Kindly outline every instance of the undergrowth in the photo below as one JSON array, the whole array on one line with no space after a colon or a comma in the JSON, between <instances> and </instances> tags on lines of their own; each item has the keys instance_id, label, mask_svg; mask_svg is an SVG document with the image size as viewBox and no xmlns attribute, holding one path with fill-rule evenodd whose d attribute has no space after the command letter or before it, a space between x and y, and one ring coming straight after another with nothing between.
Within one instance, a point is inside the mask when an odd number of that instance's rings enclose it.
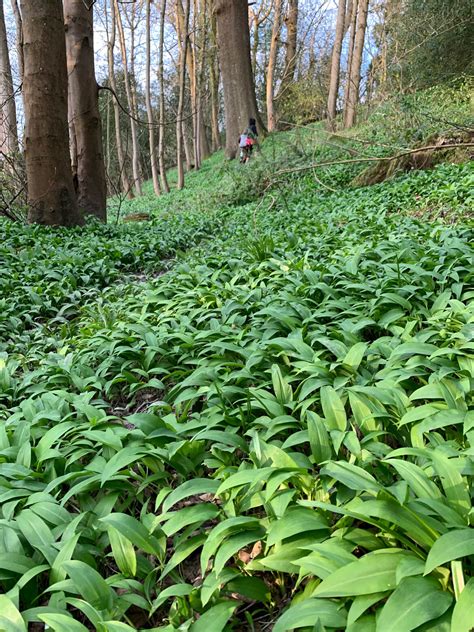
<instances>
[{"instance_id":1,"label":"undergrowth","mask_svg":"<svg viewBox=\"0 0 474 632\"><path fill-rule=\"evenodd\" d=\"M408 173L371 187L356 188L350 184L360 165L338 165L321 174L308 170L286 174L270 184L277 171L341 155L339 145L311 145L318 126L271 137L249 170L227 165L216 155L188 180L188 189L154 201L152 222L60 231L1 223L2 313L0 328L0 629L18 632L44 625L57 632L138 630L227 631L347 630L351 632L469 632L474 618L474 541L472 533L474 287L471 212L473 165L439 165L434 170ZM138 200L127 205L127 212L143 211Z\"/></svg>"}]
</instances>

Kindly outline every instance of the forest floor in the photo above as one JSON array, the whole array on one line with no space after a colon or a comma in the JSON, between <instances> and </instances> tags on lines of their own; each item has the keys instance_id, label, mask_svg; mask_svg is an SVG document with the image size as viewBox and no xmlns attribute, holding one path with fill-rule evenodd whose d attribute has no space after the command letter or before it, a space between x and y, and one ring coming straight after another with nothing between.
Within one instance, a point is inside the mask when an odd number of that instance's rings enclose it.
<instances>
[{"instance_id":1,"label":"forest floor","mask_svg":"<svg viewBox=\"0 0 474 632\"><path fill-rule=\"evenodd\" d=\"M319 630L468 632L474 619L472 522L474 414L474 253L473 249L474 167L465 154L438 150L429 170L402 165L384 181L366 187L356 184L376 160L441 140L448 144L470 128L468 89L428 91L372 112L366 122L348 133L328 134L319 123L270 136L249 166L225 162L220 152L206 161L200 171L187 174L185 190L156 198L147 184L146 196L122 203L111 199L110 224L66 231L1 222L0 403L0 609L0 628L18 632L44 625L55 631L184 630L192 632ZM122 222L123 216L148 213L151 220Z\"/></svg>"}]
</instances>

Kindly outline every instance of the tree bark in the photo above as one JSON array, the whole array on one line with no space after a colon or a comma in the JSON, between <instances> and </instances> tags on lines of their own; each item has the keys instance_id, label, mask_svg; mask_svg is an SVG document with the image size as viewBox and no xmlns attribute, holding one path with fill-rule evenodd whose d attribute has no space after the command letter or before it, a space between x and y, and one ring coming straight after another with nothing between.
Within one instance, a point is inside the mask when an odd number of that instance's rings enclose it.
<instances>
[{"instance_id":1,"label":"tree bark","mask_svg":"<svg viewBox=\"0 0 474 632\"><path fill-rule=\"evenodd\" d=\"M180 59L179 68L179 99L178 103L176 127L177 147L177 162L178 178L177 187L180 191L184 186L183 148L184 137L184 124L183 120L186 76L186 63L188 47L188 35L190 12L190 0L186 0L184 19L180 27L179 8L180 0L177 4L177 31L181 41Z\"/></svg>"},{"instance_id":2,"label":"tree bark","mask_svg":"<svg viewBox=\"0 0 474 632\"><path fill-rule=\"evenodd\" d=\"M357 30L355 38L354 49L351 67L347 105L345 116L345 127L350 128L355 124L356 114L356 107L359 101L359 91L361 76L361 70L364 44L365 40L369 0L360 0L359 5L359 15L357 19Z\"/></svg>"},{"instance_id":3,"label":"tree bark","mask_svg":"<svg viewBox=\"0 0 474 632\"><path fill-rule=\"evenodd\" d=\"M351 19L349 25L350 33L348 51L348 57L347 61L344 94L344 120L345 122L346 111L348 102L351 83L351 78L350 80L353 57L357 24L357 18L359 6L359 0L352 0L352 4Z\"/></svg>"},{"instance_id":4,"label":"tree bark","mask_svg":"<svg viewBox=\"0 0 474 632\"><path fill-rule=\"evenodd\" d=\"M80 224L82 219L77 206L70 163L67 110L67 83L66 52L62 4L59 0L21 0L24 40L24 64L25 148L26 169L28 185L29 221L42 224L70 226Z\"/></svg>"},{"instance_id":5,"label":"tree bark","mask_svg":"<svg viewBox=\"0 0 474 632\"><path fill-rule=\"evenodd\" d=\"M145 95L146 101L147 117L149 128L149 141L150 157L153 185L155 194L160 195L161 191L155 139L154 120L151 98L151 0L146 0L146 78Z\"/></svg>"},{"instance_id":6,"label":"tree bark","mask_svg":"<svg viewBox=\"0 0 474 632\"><path fill-rule=\"evenodd\" d=\"M134 101L128 69L128 59L126 43L123 25L118 0L113 0L113 3L115 15L123 66L125 88L127 96L127 101L129 110L133 116L134 109ZM139 152L138 133L137 124L134 118L129 118L132 143L132 165L135 193L140 196L142 195L141 178Z\"/></svg>"},{"instance_id":7,"label":"tree bark","mask_svg":"<svg viewBox=\"0 0 474 632\"><path fill-rule=\"evenodd\" d=\"M344 32L346 9L346 0L339 0L337 19L336 26L335 40L332 53L329 90L327 109L328 122L330 127L333 128L337 107L337 99L339 90L340 74L340 64L342 45L344 36Z\"/></svg>"},{"instance_id":8,"label":"tree bark","mask_svg":"<svg viewBox=\"0 0 474 632\"><path fill-rule=\"evenodd\" d=\"M214 9L217 21L218 51L223 84L226 126L226 156L230 159L235 158L238 148L238 137L247 126L250 117L255 118L262 131L263 125L258 114L250 53L250 40L248 20L248 0L216 0Z\"/></svg>"},{"instance_id":9,"label":"tree bark","mask_svg":"<svg viewBox=\"0 0 474 632\"><path fill-rule=\"evenodd\" d=\"M165 103L164 80L164 35L167 0L162 0L160 16L160 28L158 74L160 94L159 107L159 136L158 153L160 170L161 184L162 188L165 193L169 193L170 189L166 174L165 153L165 149L164 145L165 139Z\"/></svg>"},{"instance_id":10,"label":"tree bark","mask_svg":"<svg viewBox=\"0 0 474 632\"><path fill-rule=\"evenodd\" d=\"M267 70L266 93L267 119L267 128L270 133L276 130L276 116L274 99L275 81L275 71L277 59L279 44L281 29L282 5L282 0L275 0L273 22L269 56Z\"/></svg>"},{"instance_id":11,"label":"tree bark","mask_svg":"<svg viewBox=\"0 0 474 632\"><path fill-rule=\"evenodd\" d=\"M83 213L92 215L105 222L106 218L106 197L107 191L102 140L102 132L98 101L98 88L95 76L93 36L93 9L88 10L81 0L64 0L64 14L66 33L66 43L69 97L69 124L74 140L73 173L78 205Z\"/></svg>"},{"instance_id":12,"label":"tree bark","mask_svg":"<svg viewBox=\"0 0 474 632\"><path fill-rule=\"evenodd\" d=\"M125 159L125 155L122 140L120 121L120 109L115 95L113 101L117 156L123 192L130 198L134 197L133 189L127 174ZM115 75L115 65L114 54L116 35L116 22L115 13L113 5L113 0L110 0L111 4L111 25L108 43L108 63L109 83L112 90L117 94L117 87Z\"/></svg>"},{"instance_id":13,"label":"tree bark","mask_svg":"<svg viewBox=\"0 0 474 632\"><path fill-rule=\"evenodd\" d=\"M9 57L7 37L3 5L3 0L0 0L0 151L9 156L18 152L18 138L16 109L11 66ZM0 163L3 157L0 153Z\"/></svg>"},{"instance_id":14,"label":"tree bark","mask_svg":"<svg viewBox=\"0 0 474 632\"><path fill-rule=\"evenodd\" d=\"M297 45L298 25L299 5L298 0L288 0L288 8L285 20L287 35L285 62L285 67L280 89L279 91L279 95L283 95L287 88L294 80L297 62Z\"/></svg>"},{"instance_id":15,"label":"tree bark","mask_svg":"<svg viewBox=\"0 0 474 632\"><path fill-rule=\"evenodd\" d=\"M22 19L20 11L18 4L18 0L11 0L12 9L14 16L16 28L16 43L18 63L19 75L20 82L23 83L24 69L23 42L23 28Z\"/></svg>"},{"instance_id":16,"label":"tree bark","mask_svg":"<svg viewBox=\"0 0 474 632\"><path fill-rule=\"evenodd\" d=\"M220 76L217 49L217 26L215 14L211 13L211 46L212 44L210 59L210 84L211 114L211 141L212 151L217 151L221 146L221 142L219 128L219 88Z\"/></svg>"}]
</instances>

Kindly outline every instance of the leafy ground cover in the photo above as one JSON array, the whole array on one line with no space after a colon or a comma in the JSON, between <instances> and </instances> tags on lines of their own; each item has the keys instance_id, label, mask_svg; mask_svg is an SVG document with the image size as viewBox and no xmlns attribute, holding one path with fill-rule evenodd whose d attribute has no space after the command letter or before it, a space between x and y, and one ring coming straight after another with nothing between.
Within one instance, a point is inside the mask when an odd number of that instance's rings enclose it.
<instances>
[{"instance_id":1,"label":"leafy ground cover","mask_svg":"<svg viewBox=\"0 0 474 632\"><path fill-rule=\"evenodd\" d=\"M6 225L1 226L5 310L1 334L0 403L0 629L16 632L46 627L59 632L135 630L259 630L309 630L470 632L474 618L474 541L472 527L474 408L474 300L472 230L465 218L472 207L473 166L444 164L362 189L348 186L357 167L340 165L315 180L312 172L290 173L256 202L250 180L278 159L278 135L252 173L227 166L193 176L178 216L178 194L157 202L156 219L146 225L90 226L84 232L64 233ZM293 167L308 159L306 140L289 160ZM439 209L449 210L449 221L430 221ZM327 146L315 152L341 152ZM202 212L207 194L210 208Z\"/></svg>"}]
</instances>

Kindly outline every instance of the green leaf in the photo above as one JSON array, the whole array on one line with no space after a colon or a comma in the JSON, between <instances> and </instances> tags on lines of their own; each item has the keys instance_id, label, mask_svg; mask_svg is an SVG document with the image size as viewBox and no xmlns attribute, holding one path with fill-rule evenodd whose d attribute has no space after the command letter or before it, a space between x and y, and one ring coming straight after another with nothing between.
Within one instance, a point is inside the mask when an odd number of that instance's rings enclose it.
<instances>
[{"instance_id":1,"label":"green leaf","mask_svg":"<svg viewBox=\"0 0 474 632\"><path fill-rule=\"evenodd\" d=\"M358 342L350 348L348 352L341 363L346 366L351 368L354 372L358 369L367 349L367 344L362 342Z\"/></svg>"},{"instance_id":2,"label":"green leaf","mask_svg":"<svg viewBox=\"0 0 474 632\"><path fill-rule=\"evenodd\" d=\"M273 364L271 368L272 382L273 388L277 401L282 405L289 404L293 399L293 395L291 386L287 382L282 374L279 365Z\"/></svg>"},{"instance_id":3,"label":"green leaf","mask_svg":"<svg viewBox=\"0 0 474 632\"><path fill-rule=\"evenodd\" d=\"M20 613L14 604L8 596L0 594L0 632L27 632L27 627Z\"/></svg>"},{"instance_id":4,"label":"green leaf","mask_svg":"<svg viewBox=\"0 0 474 632\"><path fill-rule=\"evenodd\" d=\"M347 619L348 626L352 624L356 621L373 605L382 599L387 595L387 592L382 592L378 593L373 593L366 595L362 595L355 597L350 608L348 615L348 621Z\"/></svg>"},{"instance_id":5,"label":"green leaf","mask_svg":"<svg viewBox=\"0 0 474 632\"><path fill-rule=\"evenodd\" d=\"M323 599L307 599L291 607L278 619L273 628L273 632L285 632L295 629L314 625L318 619L323 626L334 628L345 628L346 620L346 612L339 604Z\"/></svg>"},{"instance_id":6,"label":"green leaf","mask_svg":"<svg viewBox=\"0 0 474 632\"><path fill-rule=\"evenodd\" d=\"M137 567L137 563L135 551L133 545L129 539L125 537L113 526L109 525L107 529L113 556L120 571L127 577L133 577L136 575Z\"/></svg>"},{"instance_id":7,"label":"green leaf","mask_svg":"<svg viewBox=\"0 0 474 632\"><path fill-rule=\"evenodd\" d=\"M39 614L38 618L51 628L55 632L86 632L89 630L83 624L75 620L71 616L64 614L56 614L53 613L49 614Z\"/></svg>"},{"instance_id":8,"label":"green leaf","mask_svg":"<svg viewBox=\"0 0 474 632\"><path fill-rule=\"evenodd\" d=\"M454 608L452 617L451 630L457 632L471 632L474 624L474 578L471 578L466 584Z\"/></svg>"},{"instance_id":9,"label":"green leaf","mask_svg":"<svg viewBox=\"0 0 474 632\"><path fill-rule=\"evenodd\" d=\"M438 618L450 607L452 600L452 595L442 590L440 584L432 578L409 577L402 580L399 585L390 596L383 608L377 621L377 632L408 632L429 621Z\"/></svg>"},{"instance_id":10,"label":"green leaf","mask_svg":"<svg viewBox=\"0 0 474 632\"><path fill-rule=\"evenodd\" d=\"M145 457L147 452L142 449L130 448L124 448L116 453L106 464L102 472L101 479L101 487L118 472L126 468L141 458Z\"/></svg>"},{"instance_id":11,"label":"green leaf","mask_svg":"<svg viewBox=\"0 0 474 632\"><path fill-rule=\"evenodd\" d=\"M396 585L396 567L408 554L397 549L383 549L365 555L359 559L337 570L321 582L314 592L314 596L321 597L338 597L362 595L381 592L393 589Z\"/></svg>"},{"instance_id":12,"label":"green leaf","mask_svg":"<svg viewBox=\"0 0 474 632\"><path fill-rule=\"evenodd\" d=\"M358 491L371 491L376 492L380 491L381 487L374 477L363 469L350 463L343 461L331 461L324 466L321 470L321 474L331 477L342 483L351 489Z\"/></svg>"},{"instance_id":13,"label":"green leaf","mask_svg":"<svg viewBox=\"0 0 474 632\"><path fill-rule=\"evenodd\" d=\"M441 536L433 545L428 554L425 567L425 575L429 574L437 567L457 559L468 556L474 555L474 530L469 528L464 529L454 530Z\"/></svg>"},{"instance_id":14,"label":"green leaf","mask_svg":"<svg viewBox=\"0 0 474 632\"><path fill-rule=\"evenodd\" d=\"M165 514L175 504L186 498L202 494L216 494L220 484L217 480L198 478L187 481L179 486L167 496L163 503L162 510Z\"/></svg>"},{"instance_id":15,"label":"green leaf","mask_svg":"<svg viewBox=\"0 0 474 632\"><path fill-rule=\"evenodd\" d=\"M99 520L107 526L112 526L137 547L147 553L161 558L163 551L156 537L149 534L148 529L140 522L135 518L126 514L120 513L112 513Z\"/></svg>"},{"instance_id":16,"label":"green leaf","mask_svg":"<svg viewBox=\"0 0 474 632\"><path fill-rule=\"evenodd\" d=\"M98 572L83 562L75 560L63 563L63 566L71 579L78 593L89 603L96 609L106 611L111 611L114 604L115 594Z\"/></svg>"},{"instance_id":17,"label":"green leaf","mask_svg":"<svg viewBox=\"0 0 474 632\"><path fill-rule=\"evenodd\" d=\"M328 530L328 525L326 519L319 513L303 507L290 507L279 520L272 522L268 530L267 541L267 546L271 546L278 542L301 533L305 533L311 531Z\"/></svg>"},{"instance_id":18,"label":"green leaf","mask_svg":"<svg viewBox=\"0 0 474 632\"><path fill-rule=\"evenodd\" d=\"M344 406L340 397L333 387L329 386L323 386L320 391L322 409L328 426L329 430L336 430L345 431L347 426L347 419Z\"/></svg>"},{"instance_id":19,"label":"green leaf","mask_svg":"<svg viewBox=\"0 0 474 632\"><path fill-rule=\"evenodd\" d=\"M330 437L324 422L319 415L309 410L306 414L308 429L308 434L312 455L316 463L319 464L331 458L332 454L332 450Z\"/></svg>"},{"instance_id":20,"label":"green leaf","mask_svg":"<svg viewBox=\"0 0 474 632\"><path fill-rule=\"evenodd\" d=\"M190 632L211 632L223 632L227 622L231 617L233 613L240 604L240 602L232 601L228 601L217 604L205 612L190 628Z\"/></svg>"}]
</instances>

